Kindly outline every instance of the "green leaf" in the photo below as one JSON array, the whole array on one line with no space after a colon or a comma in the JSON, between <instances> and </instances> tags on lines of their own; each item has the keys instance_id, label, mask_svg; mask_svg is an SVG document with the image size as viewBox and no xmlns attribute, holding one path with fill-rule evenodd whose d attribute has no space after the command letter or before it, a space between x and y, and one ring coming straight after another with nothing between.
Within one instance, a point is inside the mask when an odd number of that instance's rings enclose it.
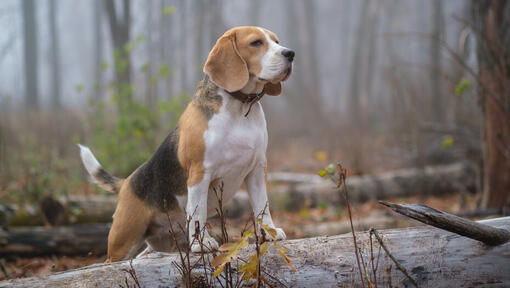
<instances>
[{"instance_id":1,"label":"green leaf","mask_svg":"<svg viewBox=\"0 0 510 288\"><path fill-rule=\"evenodd\" d=\"M141 35L137 36L135 40L135 44L138 44L136 45L143 43L145 41L145 37L144 35Z\"/></svg>"},{"instance_id":2,"label":"green leaf","mask_svg":"<svg viewBox=\"0 0 510 288\"><path fill-rule=\"evenodd\" d=\"M145 63L145 64L140 67L142 68L140 68L142 72L147 72L150 68L150 63Z\"/></svg>"},{"instance_id":3,"label":"green leaf","mask_svg":"<svg viewBox=\"0 0 510 288\"><path fill-rule=\"evenodd\" d=\"M103 60L102 62L101 60L100 66L101 64L101 68L103 71L108 69L108 62Z\"/></svg>"},{"instance_id":4,"label":"green leaf","mask_svg":"<svg viewBox=\"0 0 510 288\"><path fill-rule=\"evenodd\" d=\"M445 136L442 143L440 148L441 150L445 150L453 146L454 140L451 136Z\"/></svg>"},{"instance_id":5,"label":"green leaf","mask_svg":"<svg viewBox=\"0 0 510 288\"><path fill-rule=\"evenodd\" d=\"M83 91L84 87L84 86L83 84L79 84L77 85L76 86L76 90L79 94L80 93Z\"/></svg>"},{"instance_id":6,"label":"green leaf","mask_svg":"<svg viewBox=\"0 0 510 288\"><path fill-rule=\"evenodd\" d=\"M161 78L164 78L168 76L169 72L169 66L165 64L162 64L159 68L159 74Z\"/></svg>"},{"instance_id":7,"label":"green leaf","mask_svg":"<svg viewBox=\"0 0 510 288\"><path fill-rule=\"evenodd\" d=\"M463 77L462 77L459 82L455 88L455 94L460 96L461 95L470 90L471 84L469 80L467 78Z\"/></svg>"},{"instance_id":8,"label":"green leaf","mask_svg":"<svg viewBox=\"0 0 510 288\"><path fill-rule=\"evenodd\" d=\"M335 174L335 165L331 163L331 164L328 165L325 169L328 174L333 175Z\"/></svg>"},{"instance_id":9,"label":"green leaf","mask_svg":"<svg viewBox=\"0 0 510 288\"><path fill-rule=\"evenodd\" d=\"M168 16L174 14L176 9L176 7L174 6L166 6L162 8L162 13L164 16Z\"/></svg>"}]
</instances>

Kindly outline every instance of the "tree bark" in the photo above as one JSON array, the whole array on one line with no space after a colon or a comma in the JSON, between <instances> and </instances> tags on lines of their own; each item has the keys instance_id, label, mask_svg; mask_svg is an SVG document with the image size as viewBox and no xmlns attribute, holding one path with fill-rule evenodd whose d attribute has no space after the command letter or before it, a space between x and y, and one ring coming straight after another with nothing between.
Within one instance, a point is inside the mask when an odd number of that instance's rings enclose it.
<instances>
[{"instance_id":1,"label":"tree bark","mask_svg":"<svg viewBox=\"0 0 510 288\"><path fill-rule=\"evenodd\" d=\"M109 22L110 33L114 48L114 61L115 77L117 84L117 89L119 94L130 98L132 96L130 92L126 93L122 91L128 91L131 89L124 89L124 85L130 85L131 81L131 68L130 53L126 51L125 46L130 40L131 12L131 5L130 0L122 0L122 12L119 17L116 5L114 0L103 1Z\"/></svg>"},{"instance_id":2,"label":"tree bark","mask_svg":"<svg viewBox=\"0 0 510 288\"><path fill-rule=\"evenodd\" d=\"M484 138L483 152L484 156L484 188L484 194L482 205L485 208L510 207L510 90L510 74L508 70L510 66L510 58L506 55L510 54L510 35L510 3L506 1L473 1L474 17L481 35L479 35L477 56L480 64L479 76L482 84L481 90L482 102Z\"/></svg>"},{"instance_id":3,"label":"tree bark","mask_svg":"<svg viewBox=\"0 0 510 288\"><path fill-rule=\"evenodd\" d=\"M19 227L11 228L7 231L0 231L0 255L4 256L7 255L26 256L64 254L65 255L87 255L91 253L95 255L105 255L107 247L107 236L110 228L110 224L93 224L91 225L78 225L62 227Z\"/></svg>"},{"instance_id":4,"label":"tree bark","mask_svg":"<svg viewBox=\"0 0 510 288\"><path fill-rule=\"evenodd\" d=\"M347 184L350 200L354 202L365 202L369 200L378 200L399 197L434 195L444 195L457 193L476 192L476 169L471 165L460 163L455 164L438 166L431 166L420 169L416 168L406 169L378 174L362 176L352 176L347 179ZM289 207L302 207L299 205L306 202L312 205L320 203L342 203L343 199L340 195L334 184L327 182L315 184L302 184L296 185L285 191L273 191L268 195L272 198L270 204L277 203L281 199L290 199Z\"/></svg>"},{"instance_id":5,"label":"tree bark","mask_svg":"<svg viewBox=\"0 0 510 288\"><path fill-rule=\"evenodd\" d=\"M389 251L418 283L422 287L475 287L495 285L501 287L510 286L510 274L507 266L510 243L494 247L488 247L474 240L435 228L426 226L413 228L377 231ZM353 240L350 234L336 236L280 241L279 245L286 247L297 272L292 272L275 249L270 247L266 255L262 257L262 275L276 287L317 287L320 283L320 287L360 287L360 281L353 250ZM134 286L134 281L126 271L130 269L129 260L110 264L98 264L49 276L19 279L0 282L0 287L115 287L127 283ZM174 254L153 253L144 258L133 260L132 265L141 287L175 287L182 285L182 278L174 263L180 263L179 256ZM374 261L378 261L375 273L367 267L367 276L374 280L372 276L376 274L379 287L411 287L409 279L396 269L394 264L380 248L378 242L373 240ZM369 232L358 232L357 236L365 263L371 268ZM505 229L510 229L510 217L481 221L485 224ZM252 244L240 253L240 259L246 259L255 252ZM198 266L192 272L193 278L197 278L204 274L204 267ZM191 263L198 259L198 255L193 255ZM212 287L221 287L216 281Z\"/></svg>"},{"instance_id":6,"label":"tree bark","mask_svg":"<svg viewBox=\"0 0 510 288\"><path fill-rule=\"evenodd\" d=\"M102 79L102 54L103 41L102 32L102 25L103 21L102 8L101 0L93 0L93 14L94 48L94 81L95 79L94 88L94 98L97 102L102 99L101 85Z\"/></svg>"},{"instance_id":7,"label":"tree bark","mask_svg":"<svg viewBox=\"0 0 510 288\"><path fill-rule=\"evenodd\" d=\"M34 0L26 0L22 1L23 25L24 49L24 63L25 85L25 106L30 109L36 109L39 107L38 86L38 59L37 55L38 47L38 42L36 25L35 4Z\"/></svg>"},{"instance_id":8,"label":"tree bark","mask_svg":"<svg viewBox=\"0 0 510 288\"><path fill-rule=\"evenodd\" d=\"M52 96L51 94L52 102L52 108L57 109L61 107L61 99L60 94L61 86L60 81L61 77L59 40L57 27L56 23L57 19L57 7L56 0L50 0L48 8L49 9L48 14L48 19L50 30L51 53L52 89Z\"/></svg>"}]
</instances>

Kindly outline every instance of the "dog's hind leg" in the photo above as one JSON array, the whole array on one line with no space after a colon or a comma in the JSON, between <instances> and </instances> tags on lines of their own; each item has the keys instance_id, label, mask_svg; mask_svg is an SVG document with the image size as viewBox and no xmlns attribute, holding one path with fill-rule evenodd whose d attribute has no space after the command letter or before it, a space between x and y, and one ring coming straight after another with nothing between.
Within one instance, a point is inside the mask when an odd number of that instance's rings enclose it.
<instances>
[{"instance_id":1,"label":"dog's hind leg","mask_svg":"<svg viewBox=\"0 0 510 288\"><path fill-rule=\"evenodd\" d=\"M108 238L108 248L107 263L133 258L144 243L148 226L152 217L152 211L146 207L146 205L128 190L123 190L119 195L119 199L112 225Z\"/></svg>"}]
</instances>

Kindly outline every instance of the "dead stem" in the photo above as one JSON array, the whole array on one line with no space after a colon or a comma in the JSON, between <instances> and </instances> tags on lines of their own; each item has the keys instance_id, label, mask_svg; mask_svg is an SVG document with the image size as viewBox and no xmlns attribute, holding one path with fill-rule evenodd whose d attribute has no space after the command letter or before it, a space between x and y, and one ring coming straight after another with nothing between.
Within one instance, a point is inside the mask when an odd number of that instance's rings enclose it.
<instances>
[{"instance_id":1,"label":"dead stem","mask_svg":"<svg viewBox=\"0 0 510 288\"><path fill-rule=\"evenodd\" d=\"M374 235L378 241L380 245L395 264L400 271L412 282L415 287L419 287L417 282L413 277L409 275L407 271L394 257L389 251L386 246L383 242L376 229L372 228L371 228L369 233Z\"/></svg>"},{"instance_id":2,"label":"dead stem","mask_svg":"<svg viewBox=\"0 0 510 288\"><path fill-rule=\"evenodd\" d=\"M374 282L375 288L379 287L377 285L376 268L374 267L374 263L373 246L372 235L370 232L369 238L370 242L370 246L371 262L372 271L374 279Z\"/></svg>"},{"instance_id":3,"label":"dead stem","mask_svg":"<svg viewBox=\"0 0 510 288\"><path fill-rule=\"evenodd\" d=\"M130 269L122 269L122 271L127 272L134 281L135 283L136 287L141 288L139 281L137 277L136 272L132 264L133 259L130 259L129 263L130 267ZM127 276L125 280L126 286L127 287L129 287L127 279Z\"/></svg>"},{"instance_id":4,"label":"dead stem","mask_svg":"<svg viewBox=\"0 0 510 288\"><path fill-rule=\"evenodd\" d=\"M350 224L354 245L354 250L356 257L358 267L361 281L362 287L366 287L364 285L363 274L361 269L361 265L358 253L357 240L355 232L353 225L351 208L348 196L348 193L346 183L345 184L347 171L339 162L337 165L337 170L339 174L338 182L337 184L337 188L340 188L343 184L343 189L344 193L343 196L345 200L347 205Z\"/></svg>"}]
</instances>

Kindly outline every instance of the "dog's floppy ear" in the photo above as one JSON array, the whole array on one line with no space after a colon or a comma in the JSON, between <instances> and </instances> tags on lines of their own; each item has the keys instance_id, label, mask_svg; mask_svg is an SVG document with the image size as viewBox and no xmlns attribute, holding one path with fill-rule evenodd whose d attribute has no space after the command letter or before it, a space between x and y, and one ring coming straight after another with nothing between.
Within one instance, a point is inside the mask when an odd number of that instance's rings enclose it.
<instances>
[{"instance_id":1,"label":"dog's floppy ear","mask_svg":"<svg viewBox=\"0 0 510 288\"><path fill-rule=\"evenodd\" d=\"M247 83L249 79L249 75L248 68L246 63L239 54L235 42L235 33L229 32L218 39L215 45L209 54L208 58L204 66L204 72L209 75L209 76L214 83L223 88L229 92L237 91L243 88Z\"/></svg>"},{"instance_id":2,"label":"dog's floppy ear","mask_svg":"<svg viewBox=\"0 0 510 288\"><path fill-rule=\"evenodd\" d=\"M277 96L281 94L281 82L274 83L268 82L269 83L265 84L265 93L272 96Z\"/></svg>"}]
</instances>

